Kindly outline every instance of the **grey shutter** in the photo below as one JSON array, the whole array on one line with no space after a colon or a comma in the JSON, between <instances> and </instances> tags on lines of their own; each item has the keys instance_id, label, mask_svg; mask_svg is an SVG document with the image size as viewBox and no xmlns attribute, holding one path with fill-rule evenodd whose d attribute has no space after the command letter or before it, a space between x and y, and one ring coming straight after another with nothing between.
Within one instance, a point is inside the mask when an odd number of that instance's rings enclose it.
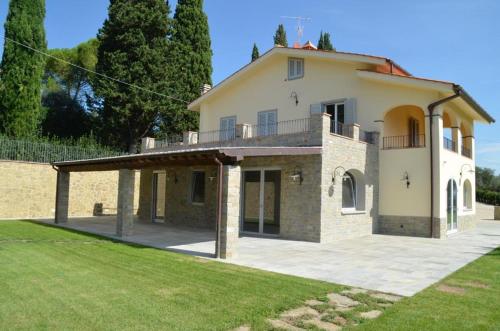
<instances>
[{"instance_id":1,"label":"grey shutter","mask_svg":"<svg viewBox=\"0 0 500 331\"><path fill-rule=\"evenodd\" d=\"M275 111L270 111L272 112L268 112L268 124L267 122L268 128L268 134L271 135L277 134L277 112Z\"/></svg>"},{"instance_id":2,"label":"grey shutter","mask_svg":"<svg viewBox=\"0 0 500 331\"><path fill-rule=\"evenodd\" d=\"M323 108L324 108L322 104L320 103L316 104L311 104L310 107L310 113L313 114L319 114L323 112Z\"/></svg>"},{"instance_id":3,"label":"grey shutter","mask_svg":"<svg viewBox=\"0 0 500 331\"><path fill-rule=\"evenodd\" d=\"M228 135L230 139L234 139L235 137L236 121L236 117L230 117L228 121Z\"/></svg>"},{"instance_id":4,"label":"grey shutter","mask_svg":"<svg viewBox=\"0 0 500 331\"><path fill-rule=\"evenodd\" d=\"M228 122L226 118L222 118L220 121L220 133L219 135L220 141L224 141L227 140L227 139Z\"/></svg>"},{"instance_id":5,"label":"grey shutter","mask_svg":"<svg viewBox=\"0 0 500 331\"><path fill-rule=\"evenodd\" d=\"M345 116L344 121L345 124L352 124L357 123L357 112L356 105L357 103L355 98L350 98L345 101L344 116Z\"/></svg>"},{"instance_id":6,"label":"grey shutter","mask_svg":"<svg viewBox=\"0 0 500 331\"><path fill-rule=\"evenodd\" d=\"M258 136L261 136L266 134L266 127L267 117L265 112L259 112L258 115Z\"/></svg>"}]
</instances>

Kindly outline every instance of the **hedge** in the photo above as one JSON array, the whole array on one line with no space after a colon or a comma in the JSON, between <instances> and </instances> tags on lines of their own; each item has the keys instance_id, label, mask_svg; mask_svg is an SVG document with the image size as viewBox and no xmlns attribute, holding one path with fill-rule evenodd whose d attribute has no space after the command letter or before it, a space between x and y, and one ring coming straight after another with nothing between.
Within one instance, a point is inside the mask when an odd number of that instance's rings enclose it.
<instances>
[{"instance_id":1,"label":"hedge","mask_svg":"<svg viewBox=\"0 0 500 331\"><path fill-rule=\"evenodd\" d=\"M500 192L490 191L481 189L477 189L476 194L476 201L487 204L492 205L499 206L500 204Z\"/></svg>"}]
</instances>

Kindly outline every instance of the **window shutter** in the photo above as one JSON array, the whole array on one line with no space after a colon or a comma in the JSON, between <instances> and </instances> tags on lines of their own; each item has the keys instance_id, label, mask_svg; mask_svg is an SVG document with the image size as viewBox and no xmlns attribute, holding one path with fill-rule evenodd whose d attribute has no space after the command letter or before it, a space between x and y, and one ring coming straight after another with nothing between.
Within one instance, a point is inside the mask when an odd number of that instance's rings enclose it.
<instances>
[{"instance_id":1,"label":"window shutter","mask_svg":"<svg viewBox=\"0 0 500 331\"><path fill-rule=\"evenodd\" d=\"M295 61L293 59L289 59L289 73L288 75L289 79L293 79L291 78L295 77Z\"/></svg>"},{"instance_id":2,"label":"window shutter","mask_svg":"<svg viewBox=\"0 0 500 331\"><path fill-rule=\"evenodd\" d=\"M266 133L266 124L267 116L265 112L261 112L259 113L258 114L258 134L259 136L267 134Z\"/></svg>"},{"instance_id":3,"label":"window shutter","mask_svg":"<svg viewBox=\"0 0 500 331\"><path fill-rule=\"evenodd\" d=\"M320 103L316 104L311 104L310 107L310 114L319 114L323 112L324 111L323 107L324 106Z\"/></svg>"},{"instance_id":4,"label":"window shutter","mask_svg":"<svg viewBox=\"0 0 500 331\"><path fill-rule=\"evenodd\" d=\"M357 123L357 111L356 107L357 103L355 98L350 98L345 101L345 118L344 120L345 124L352 124Z\"/></svg>"},{"instance_id":5,"label":"window shutter","mask_svg":"<svg viewBox=\"0 0 500 331\"><path fill-rule=\"evenodd\" d=\"M276 134L277 132L277 112L275 111L273 111L268 113L268 133L271 134Z\"/></svg>"}]
</instances>

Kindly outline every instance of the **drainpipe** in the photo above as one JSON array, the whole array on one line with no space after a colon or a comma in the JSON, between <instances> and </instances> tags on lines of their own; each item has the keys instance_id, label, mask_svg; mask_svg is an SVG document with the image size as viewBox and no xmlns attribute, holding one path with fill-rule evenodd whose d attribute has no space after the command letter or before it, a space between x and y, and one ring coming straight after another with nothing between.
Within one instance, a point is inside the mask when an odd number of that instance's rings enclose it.
<instances>
[{"instance_id":1,"label":"drainpipe","mask_svg":"<svg viewBox=\"0 0 500 331\"><path fill-rule=\"evenodd\" d=\"M434 171L433 164L434 160L433 145L433 123L434 111L437 106L441 105L461 96L461 89L457 85L453 85L454 95L438 100L428 105L430 125L430 178L430 190L431 188L430 197L430 203L431 207L430 218L430 237L433 238L434 234L433 223L434 225Z\"/></svg>"},{"instance_id":2,"label":"drainpipe","mask_svg":"<svg viewBox=\"0 0 500 331\"><path fill-rule=\"evenodd\" d=\"M214 157L214 161L218 166L218 170L217 201L216 224L216 239L215 256L218 260L220 257L220 248L221 236L220 232L222 219L222 199L223 179L224 171L223 164L218 157Z\"/></svg>"}]
</instances>

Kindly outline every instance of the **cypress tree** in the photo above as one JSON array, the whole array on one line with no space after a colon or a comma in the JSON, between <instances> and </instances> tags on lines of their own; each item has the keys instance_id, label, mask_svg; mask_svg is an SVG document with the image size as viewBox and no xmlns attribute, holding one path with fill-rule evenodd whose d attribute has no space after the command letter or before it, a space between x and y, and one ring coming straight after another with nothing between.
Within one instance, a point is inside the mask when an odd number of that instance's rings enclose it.
<instances>
[{"instance_id":1,"label":"cypress tree","mask_svg":"<svg viewBox=\"0 0 500 331\"><path fill-rule=\"evenodd\" d=\"M320 33L320 35L319 40L317 46L317 47L319 50L323 50L324 48L324 35L322 30Z\"/></svg>"},{"instance_id":2,"label":"cypress tree","mask_svg":"<svg viewBox=\"0 0 500 331\"><path fill-rule=\"evenodd\" d=\"M260 57L259 50L256 44L257 43L254 43L252 53L252 62L253 62L259 58Z\"/></svg>"},{"instance_id":3,"label":"cypress tree","mask_svg":"<svg viewBox=\"0 0 500 331\"><path fill-rule=\"evenodd\" d=\"M280 45L284 47L288 47L288 44L286 32L284 27L283 24L279 24L279 25L274 36L274 44L276 45Z\"/></svg>"},{"instance_id":4,"label":"cypress tree","mask_svg":"<svg viewBox=\"0 0 500 331\"><path fill-rule=\"evenodd\" d=\"M323 48L321 49L328 50L335 50L330 39L330 34L328 33L324 33L323 38Z\"/></svg>"},{"instance_id":5,"label":"cypress tree","mask_svg":"<svg viewBox=\"0 0 500 331\"><path fill-rule=\"evenodd\" d=\"M199 97L201 89L204 84L212 84L212 57L211 42L207 17L203 10L203 0L179 0L176 9L174 17L171 41L171 51L169 64L171 72L172 92L181 99L190 102ZM163 132L169 134L198 129L198 114L187 110L186 104L172 103L168 115L163 122Z\"/></svg>"},{"instance_id":6,"label":"cypress tree","mask_svg":"<svg viewBox=\"0 0 500 331\"><path fill-rule=\"evenodd\" d=\"M21 46L5 38L0 74L0 132L14 137L27 137L36 135L41 117L41 94L45 60L44 56L31 50ZM41 51L45 51L47 47L44 28L45 8L45 0L10 0L8 16L5 25L5 37L26 45Z\"/></svg>"},{"instance_id":7,"label":"cypress tree","mask_svg":"<svg viewBox=\"0 0 500 331\"><path fill-rule=\"evenodd\" d=\"M168 94L168 78L167 65L168 45L167 36L169 32L169 8L165 0L144 0L140 1L118 0L111 0L108 10L108 17L98 34L99 45L98 49L96 70L100 73L140 87L141 89L123 84L97 76L93 78L93 86L96 97L103 101L99 112L101 121L101 129L100 134L109 144L128 149L132 153L136 152L139 139L153 132L162 113L167 112L169 101L166 97L143 90L144 89L158 93Z\"/></svg>"}]
</instances>

